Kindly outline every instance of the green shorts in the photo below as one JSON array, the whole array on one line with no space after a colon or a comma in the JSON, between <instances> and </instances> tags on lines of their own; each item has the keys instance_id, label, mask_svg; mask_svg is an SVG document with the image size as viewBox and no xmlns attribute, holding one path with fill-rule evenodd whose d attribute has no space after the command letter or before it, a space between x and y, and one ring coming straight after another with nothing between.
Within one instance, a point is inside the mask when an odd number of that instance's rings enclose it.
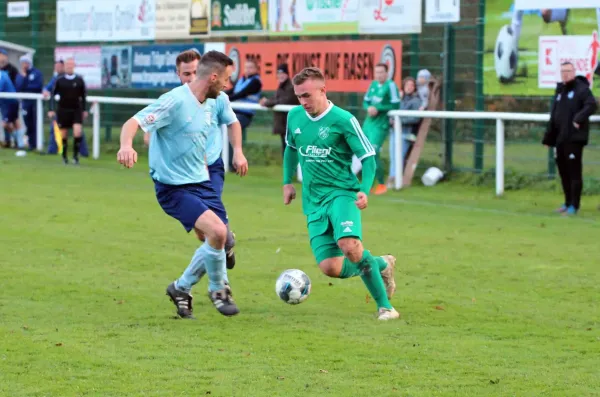
<instances>
[{"instance_id":1,"label":"green shorts","mask_svg":"<svg viewBox=\"0 0 600 397\"><path fill-rule=\"evenodd\" d=\"M363 132L367 137L377 153L379 152L389 134L389 123L386 117L385 124L382 124L380 120L372 121L368 118L363 127Z\"/></svg>"},{"instance_id":2,"label":"green shorts","mask_svg":"<svg viewBox=\"0 0 600 397\"><path fill-rule=\"evenodd\" d=\"M318 264L327 258L344 256L337 244L338 240L345 237L352 237L362 240L362 227L360 210L356 207L355 200L357 199L347 196L338 196L326 204L318 211L307 216L307 225L311 248Z\"/></svg>"}]
</instances>

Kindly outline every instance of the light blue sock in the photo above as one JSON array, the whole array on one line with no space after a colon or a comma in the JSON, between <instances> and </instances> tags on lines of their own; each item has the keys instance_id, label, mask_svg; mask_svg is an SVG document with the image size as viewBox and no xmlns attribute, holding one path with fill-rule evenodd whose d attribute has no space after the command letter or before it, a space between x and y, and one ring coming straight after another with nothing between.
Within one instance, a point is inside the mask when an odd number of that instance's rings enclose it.
<instances>
[{"instance_id":1,"label":"light blue sock","mask_svg":"<svg viewBox=\"0 0 600 397\"><path fill-rule=\"evenodd\" d=\"M180 278L175 282L175 287L179 290L189 293L193 285L195 285L206 271L205 265L206 261L206 248L209 244L202 244L195 252L190 263Z\"/></svg>"},{"instance_id":2,"label":"light blue sock","mask_svg":"<svg viewBox=\"0 0 600 397\"><path fill-rule=\"evenodd\" d=\"M205 264L206 270L209 280L209 291L212 292L220 290L224 288L225 275L226 269L226 255L224 249L216 250L207 243L202 246L205 247Z\"/></svg>"}]
</instances>

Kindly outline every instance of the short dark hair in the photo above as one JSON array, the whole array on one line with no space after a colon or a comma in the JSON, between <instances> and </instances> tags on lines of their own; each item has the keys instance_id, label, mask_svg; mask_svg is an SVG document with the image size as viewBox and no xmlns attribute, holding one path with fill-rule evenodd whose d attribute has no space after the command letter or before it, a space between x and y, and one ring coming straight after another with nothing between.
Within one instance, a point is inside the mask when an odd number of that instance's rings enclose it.
<instances>
[{"instance_id":1,"label":"short dark hair","mask_svg":"<svg viewBox=\"0 0 600 397\"><path fill-rule=\"evenodd\" d=\"M564 61L566 62L561 63L561 67L563 66L567 66L569 65L573 67L574 69L574 65L569 61Z\"/></svg>"},{"instance_id":2,"label":"short dark hair","mask_svg":"<svg viewBox=\"0 0 600 397\"><path fill-rule=\"evenodd\" d=\"M384 63L377 63L375 66L375 68L380 67L384 68L387 73L389 69L388 70L388 65Z\"/></svg>"},{"instance_id":3,"label":"short dark hair","mask_svg":"<svg viewBox=\"0 0 600 397\"><path fill-rule=\"evenodd\" d=\"M309 80L319 80L324 82L325 78L322 72L319 68L315 67L307 67L302 70L297 74L293 78L293 85L300 85Z\"/></svg>"},{"instance_id":4,"label":"short dark hair","mask_svg":"<svg viewBox=\"0 0 600 397\"><path fill-rule=\"evenodd\" d=\"M197 76L205 76L210 73L217 71L220 73L228 67L234 64L233 60L222 52L211 50L206 53L200 58L200 62L198 68Z\"/></svg>"},{"instance_id":5,"label":"short dark hair","mask_svg":"<svg viewBox=\"0 0 600 397\"><path fill-rule=\"evenodd\" d=\"M200 54L195 50L194 49L190 49L182 52L177 56L176 61L176 65L178 68L181 63L190 63L197 60L200 60L201 58Z\"/></svg>"},{"instance_id":6,"label":"short dark hair","mask_svg":"<svg viewBox=\"0 0 600 397\"><path fill-rule=\"evenodd\" d=\"M61 59L54 62L57 63L64 65L64 61Z\"/></svg>"}]
</instances>

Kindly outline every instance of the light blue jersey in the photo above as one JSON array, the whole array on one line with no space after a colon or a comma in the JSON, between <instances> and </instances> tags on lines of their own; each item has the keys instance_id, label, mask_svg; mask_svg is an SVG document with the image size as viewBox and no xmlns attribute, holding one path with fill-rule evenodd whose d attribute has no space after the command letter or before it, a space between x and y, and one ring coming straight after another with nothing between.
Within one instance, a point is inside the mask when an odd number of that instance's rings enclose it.
<instances>
[{"instance_id":1,"label":"light blue jersey","mask_svg":"<svg viewBox=\"0 0 600 397\"><path fill-rule=\"evenodd\" d=\"M210 179L207 167L207 139L212 123L212 113L215 107L215 99L208 99L201 105L186 84L170 91L159 98L152 104L143 109L134 116L140 127L146 132L150 133L149 158L150 176L155 180L168 185L178 185L204 182Z\"/></svg>"},{"instance_id":2,"label":"light blue jersey","mask_svg":"<svg viewBox=\"0 0 600 397\"><path fill-rule=\"evenodd\" d=\"M224 124L228 126L236 122L237 118L232 108L227 94L222 91L217 98L215 108L212 114L212 124L210 132L208 136L207 151L207 159L208 165L212 165L214 163L220 158L223 148L223 143L221 125Z\"/></svg>"}]
</instances>

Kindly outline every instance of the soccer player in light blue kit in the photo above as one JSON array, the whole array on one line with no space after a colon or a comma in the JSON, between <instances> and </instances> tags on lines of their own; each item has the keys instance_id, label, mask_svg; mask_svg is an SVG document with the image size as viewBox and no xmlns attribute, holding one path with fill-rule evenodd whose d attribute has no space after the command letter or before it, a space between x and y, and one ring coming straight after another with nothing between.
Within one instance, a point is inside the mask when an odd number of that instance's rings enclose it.
<instances>
[{"instance_id":1,"label":"soccer player in light blue kit","mask_svg":"<svg viewBox=\"0 0 600 397\"><path fill-rule=\"evenodd\" d=\"M134 137L139 127L150 134L150 144L149 155L150 175L154 182L157 200L165 212L181 222L187 232L193 230L206 237L206 242L197 249L188 267L179 278L167 287L167 294L175 305L179 316L183 318L193 318L191 287L198 282L200 275L206 272L209 279L209 298L220 313L227 316L238 314L239 310L232 297L231 289L224 279L225 269L225 253L224 249L227 233L227 215L219 195L211 183L207 165L207 143L216 104L215 100L228 81L233 69L232 59L217 51L209 51L202 57L198 66L196 80L176 88L161 96L157 101L140 111L123 125L121 135L121 146L117 156L117 161L130 169L137 161L137 154L132 145ZM247 171L247 164L236 164L238 172L243 176ZM242 142L234 142L240 151Z\"/></svg>"},{"instance_id":2,"label":"soccer player in light blue kit","mask_svg":"<svg viewBox=\"0 0 600 397\"><path fill-rule=\"evenodd\" d=\"M221 125L226 124L228 131L229 139L233 147L241 147L235 143L242 141L242 128L234 113L227 95L222 91L216 99L215 111L213 111L213 123L211 131L208 136L207 151L207 159L209 175L214 188L222 196L225 174L224 164L221 157L223 145ZM195 79L198 66L201 56L199 51L195 49L190 49L179 54L176 59L176 72L182 84L190 83ZM227 269L233 269L235 265L235 254L233 249L235 244L235 238L228 222L228 229L225 247ZM242 151L234 149L233 163L240 165L247 163ZM146 132L144 136L144 143L149 146L149 138L150 134ZM204 241L204 235L198 234L199 240ZM227 283L227 273L225 279Z\"/></svg>"}]
</instances>

